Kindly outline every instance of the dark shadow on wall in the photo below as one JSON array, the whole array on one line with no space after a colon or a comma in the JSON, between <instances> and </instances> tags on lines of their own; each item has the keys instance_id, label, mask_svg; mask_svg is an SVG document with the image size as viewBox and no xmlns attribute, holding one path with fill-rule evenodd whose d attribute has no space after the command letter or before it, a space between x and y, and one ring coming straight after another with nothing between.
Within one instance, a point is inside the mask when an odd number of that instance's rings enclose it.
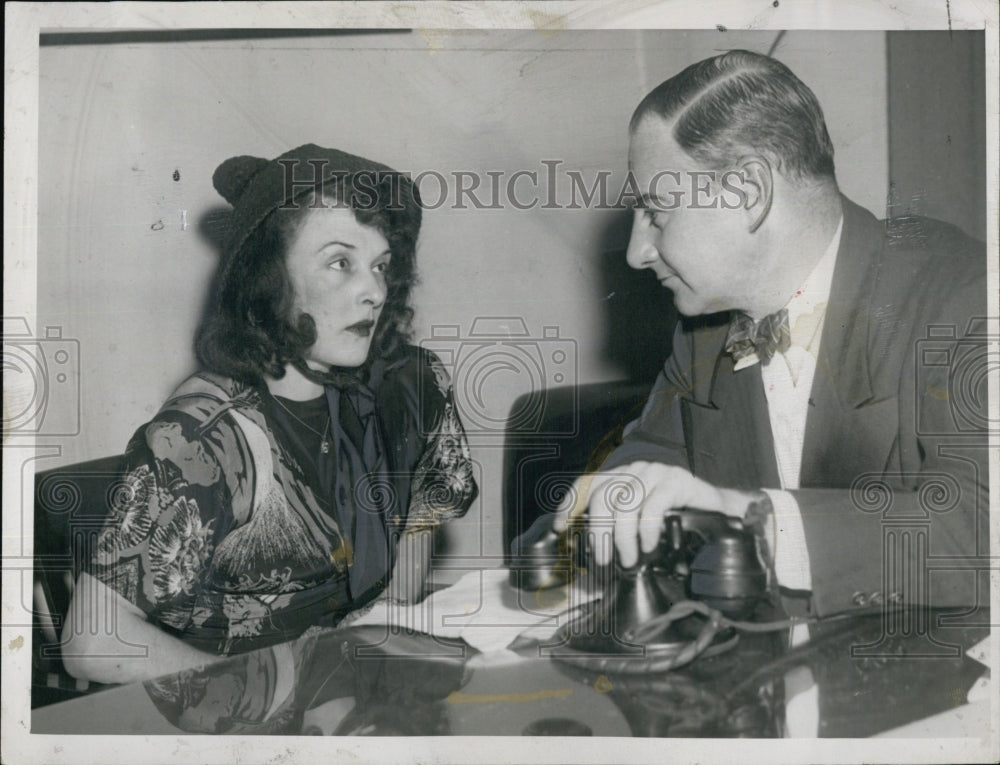
<instances>
[{"instance_id":1,"label":"dark shadow on wall","mask_svg":"<svg viewBox=\"0 0 1000 765\"><path fill-rule=\"evenodd\" d=\"M217 295L226 245L229 239L232 208L225 205L219 205L206 211L198 221L197 229L200 237L211 247L216 258L216 266L210 283L204 293L204 297L199 315L199 327L203 325Z\"/></svg>"},{"instance_id":2,"label":"dark shadow on wall","mask_svg":"<svg viewBox=\"0 0 1000 765\"><path fill-rule=\"evenodd\" d=\"M604 312L603 356L624 371L626 379L633 383L652 383L670 352L673 331L678 317L670 291L663 288L649 270L636 271L627 264L625 255L632 223L632 210L622 210L607 226L599 239L598 250L600 287Z\"/></svg>"}]
</instances>

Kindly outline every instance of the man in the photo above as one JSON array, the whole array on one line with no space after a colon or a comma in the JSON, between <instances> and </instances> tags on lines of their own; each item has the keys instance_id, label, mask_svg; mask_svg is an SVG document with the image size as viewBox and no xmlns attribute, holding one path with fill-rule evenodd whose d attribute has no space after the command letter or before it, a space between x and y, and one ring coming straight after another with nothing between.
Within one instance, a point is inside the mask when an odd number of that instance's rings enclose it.
<instances>
[{"instance_id":1,"label":"man","mask_svg":"<svg viewBox=\"0 0 1000 765\"><path fill-rule=\"evenodd\" d=\"M642 412L598 473L581 479L553 521L557 531L588 504L597 563L608 563L614 551L625 568L656 546L665 513L687 507L764 517L764 547L784 594L801 596L810 612L820 616L894 601L949 607L989 602L969 559L988 553L987 499L986 384L961 376L963 359L985 372L985 345L972 318L985 316L985 248L950 225L910 218L904 226L882 223L839 193L834 171L833 148L815 95L782 64L761 54L733 51L695 64L651 91L636 109L630 124L629 168L643 197L636 210L626 259L633 268L649 268L670 291L683 318L676 331L672 351ZM920 350L944 331L943 347L933 364ZM931 561L946 559L952 570L925 576Z\"/></svg>"}]
</instances>

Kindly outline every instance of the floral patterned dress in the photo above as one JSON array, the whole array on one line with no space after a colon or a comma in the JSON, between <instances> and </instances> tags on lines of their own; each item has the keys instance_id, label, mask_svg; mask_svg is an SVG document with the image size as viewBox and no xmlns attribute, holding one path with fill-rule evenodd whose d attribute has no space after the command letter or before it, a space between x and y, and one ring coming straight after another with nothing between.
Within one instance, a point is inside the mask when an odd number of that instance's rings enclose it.
<instances>
[{"instance_id":1,"label":"floral patterned dress","mask_svg":"<svg viewBox=\"0 0 1000 765\"><path fill-rule=\"evenodd\" d=\"M387 584L399 534L406 529L433 525L463 515L478 494L466 439L454 406L448 376L437 356L410 346L390 363L374 363L367 385L372 401L380 468L378 476L349 474L349 460L335 458L334 497L328 497L299 467L268 421L267 391L212 374L198 373L181 384L152 421L137 430L126 451L126 473L112 500L112 511L100 534L89 572L142 610L151 621L196 646L217 653L238 653L295 638L312 625L331 626ZM343 525L340 503L350 501L363 484L365 510L377 514L385 530L385 568L371 590L352 596L355 539Z\"/></svg>"}]
</instances>

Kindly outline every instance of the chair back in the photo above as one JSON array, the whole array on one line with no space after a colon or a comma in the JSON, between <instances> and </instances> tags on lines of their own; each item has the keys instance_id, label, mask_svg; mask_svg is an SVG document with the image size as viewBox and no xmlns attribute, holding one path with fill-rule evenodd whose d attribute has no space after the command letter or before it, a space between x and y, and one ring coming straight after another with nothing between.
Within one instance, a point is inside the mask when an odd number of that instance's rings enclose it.
<instances>
[{"instance_id":1,"label":"chair back","mask_svg":"<svg viewBox=\"0 0 1000 765\"><path fill-rule=\"evenodd\" d=\"M33 645L32 707L60 701L88 690L88 684L69 677L62 663L60 633L71 602L74 586L84 564L93 552L97 537L110 511L116 492L127 490L122 481L123 455L109 457L38 472L35 476L34 507Z\"/></svg>"}]
</instances>

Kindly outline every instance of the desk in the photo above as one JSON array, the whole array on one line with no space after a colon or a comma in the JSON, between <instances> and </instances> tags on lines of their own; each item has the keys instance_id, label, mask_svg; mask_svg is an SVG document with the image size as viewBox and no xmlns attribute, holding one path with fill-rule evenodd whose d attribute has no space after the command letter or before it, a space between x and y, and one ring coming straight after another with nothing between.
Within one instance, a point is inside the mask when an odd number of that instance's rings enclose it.
<instances>
[{"instance_id":1,"label":"desk","mask_svg":"<svg viewBox=\"0 0 1000 765\"><path fill-rule=\"evenodd\" d=\"M111 688L89 696L33 710L31 733L126 734L174 734L178 733L372 735L575 735L665 737L780 737L792 734L825 737L870 737L966 704L968 691L988 670L964 652L987 635L986 627L954 626L938 629L936 639L954 646L954 656L921 657L927 638L911 634L883 638L882 617L876 615L819 625L808 643L787 651L779 633L743 634L734 649L661 675L611 676L570 667L552 658L552 644L520 638L503 652L481 653L460 641L372 625L310 631L296 641L225 659L200 670L187 671L149 682ZM852 647L879 644L878 656L852 656Z\"/></svg>"}]
</instances>

